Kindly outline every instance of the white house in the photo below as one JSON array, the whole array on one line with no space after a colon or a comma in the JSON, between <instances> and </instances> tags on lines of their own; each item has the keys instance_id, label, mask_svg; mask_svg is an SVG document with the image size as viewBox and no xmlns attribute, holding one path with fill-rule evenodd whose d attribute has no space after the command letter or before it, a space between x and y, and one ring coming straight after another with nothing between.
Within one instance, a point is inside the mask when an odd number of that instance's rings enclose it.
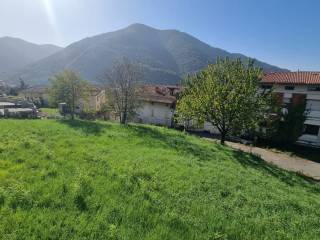
<instances>
[{"instance_id":1,"label":"white house","mask_svg":"<svg viewBox=\"0 0 320 240\"><path fill-rule=\"evenodd\" d=\"M141 106L137 111L137 115L135 121L137 122L151 124L166 126L170 127L173 125L174 117L174 113L177 97L182 88L178 86L171 86L167 85L163 86L155 85L145 85L147 86L142 86L140 90L141 92L140 101L141 99Z\"/></svg>"},{"instance_id":2,"label":"white house","mask_svg":"<svg viewBox=\"0 0 320 240\"><path fill-rule=\"evenodd\" d=\"M273 87L276 94L283 105L295 103L306 100L308 113L307 118L304 124L304 131L302 135L297 142L298 144L311 146L320 147L320 72L280 72L276 73L269 73L264 75L260 85L264 89L269 89Z\"/></svg>"}]
</instances>

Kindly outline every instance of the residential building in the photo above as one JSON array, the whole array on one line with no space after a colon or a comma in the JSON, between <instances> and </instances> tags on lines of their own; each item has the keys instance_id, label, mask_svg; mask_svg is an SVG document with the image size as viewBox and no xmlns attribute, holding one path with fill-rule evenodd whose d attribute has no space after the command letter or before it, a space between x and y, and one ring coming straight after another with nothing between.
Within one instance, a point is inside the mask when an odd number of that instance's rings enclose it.
<instances>
[{"instance_id":1,"label":"residential building","mask_svg":"<svg viewBox=\"0 0 320 240\"><path fill-rule=\"evenodd\" d=\"M99 113L102 109L103 106L106 102L106 94L105 89L104 89L97 87L90 87L90 88L86 97L86 99L81 99L79 105L79 113L86 110L95 113Z\"/></svg>"},{"instance_id":2,"label":"residential building","mask_svg":"<svg viewBox=\"0 0 320 240\"><path fill-rule=\"evenodd\" d=\"M105 90L97 87L93 87L95 88L91 88L89 98L89 105L90 109L96 112L100 112L102 109L102 108L106 101L106 94Z\"/></svg>"},{"instance_id":3,"label":"residential building","mask_svg":"<svg viewBox=\"0 0 320 240\"><path fill-rule=\"evenodd\" d=\"M82 99L79 104L78 109L79 113L85 109L90 111L96 113L101 111L102 107L106 100L105 94L105 90L101 88L97 87L90 87L90 88L88 92L87 99L84 100ZM30 102L32 102L38 106L42 107L44 106L48 106L49 102L49 95L48 88L44 86L34 86L29 88L28 88L20 92L19 96L26 100Z\"/></svg>"},{"instance_id":4,"label":"residential building","mask_svg":"<svg viewBox=\"0 0 320 240\"><path fill-rule=\"evenodd\" d=\"M297 142L298 144L311 146L320 147L320 72L302 72L286 72L268 73L263 76L261 83L261 87L264 89L270 89L273 87L275 93L276 93L279 100L283 105L284 109L287 104L294 104L298 103L302 101L306 101L307 118L304 124L304 131L300 138L299 138Z\"/></svg>"},{"instance_id":5,"label":"residential building","mask_svg":"<svg viewBox=\"0 0 320 240\"><path fill-rule=\"evenodd\" d=\"M147 86L142 86L140 90L141 94L140 96L141 104L137 111L137 115L135 119L136 122L166 126L171 127L174 123L174 112L178 94L180 93L182 88L178 86L174 86L166 85L163 86L159 85L145 85Z\"/></svg>"}]
</instances>

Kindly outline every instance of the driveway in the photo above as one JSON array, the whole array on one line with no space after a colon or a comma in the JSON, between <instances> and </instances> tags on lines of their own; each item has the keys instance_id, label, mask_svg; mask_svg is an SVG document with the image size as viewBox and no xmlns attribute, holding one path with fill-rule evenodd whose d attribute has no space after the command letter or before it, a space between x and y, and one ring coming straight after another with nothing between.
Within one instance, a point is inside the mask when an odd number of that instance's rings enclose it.
<instances>
[{"instance_id":1,"label":"driveway","mask_svg":"<svg viewBox=\"0 0 320 240\"><path fill-rule=\"evenodd\" d=\"M234 149L240 150L244 152L251 153L260 157L265 161L277 166L283 169L299 173L309 177L315 180L320 181L320 164L312 161L297 157L290 156L284 153L274 152L274 151L257 147L253 147L245 145L238 143L230 142L226 142L226 145Z\"/></svg>"}]
</instances>

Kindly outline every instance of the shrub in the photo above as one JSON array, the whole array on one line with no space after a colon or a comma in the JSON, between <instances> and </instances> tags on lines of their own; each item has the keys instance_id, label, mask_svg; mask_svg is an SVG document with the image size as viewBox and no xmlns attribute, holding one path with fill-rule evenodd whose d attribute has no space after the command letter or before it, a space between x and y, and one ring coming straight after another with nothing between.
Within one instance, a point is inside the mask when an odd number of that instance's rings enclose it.
<instances>
[{"instance_id":1,"label":"shrub","mask_svg":"<svg viewBox=\"0 0 320 240\"><path fill-rule=\"evenodd\" d=\"M270 134L268 138L273 143L278 145L289 146L294 144L303 132L303 125L306 119L306 101L298 104L293 104L289 105L287 109L287 113L279 112L277 117L271 124L268 130Z\"/></svg>"}]
</instances>

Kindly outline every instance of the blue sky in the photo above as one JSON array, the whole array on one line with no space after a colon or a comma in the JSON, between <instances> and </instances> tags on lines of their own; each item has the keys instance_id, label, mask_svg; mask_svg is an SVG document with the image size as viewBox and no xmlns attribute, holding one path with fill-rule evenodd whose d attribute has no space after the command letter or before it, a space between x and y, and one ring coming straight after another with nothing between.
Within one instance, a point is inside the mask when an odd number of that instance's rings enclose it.
<instances>
[{"instance_id":1,"label":"blue sky","mask_svg":"<svg viewBox=\"0 0 320 240\"><path fill-rule=\"evenodd\" d=\"M215 47L219 47L232 52L237 52L292 70L320 70L320 1L316 0L216 0L101 0L0 0L0 36L10 36L22 38L29 41L39 43L51 43L64 46L83 38L105 32L116 30L137 22L152 26L161 29L176 29L186 32Z\"/></svg>"}]
</instances>

